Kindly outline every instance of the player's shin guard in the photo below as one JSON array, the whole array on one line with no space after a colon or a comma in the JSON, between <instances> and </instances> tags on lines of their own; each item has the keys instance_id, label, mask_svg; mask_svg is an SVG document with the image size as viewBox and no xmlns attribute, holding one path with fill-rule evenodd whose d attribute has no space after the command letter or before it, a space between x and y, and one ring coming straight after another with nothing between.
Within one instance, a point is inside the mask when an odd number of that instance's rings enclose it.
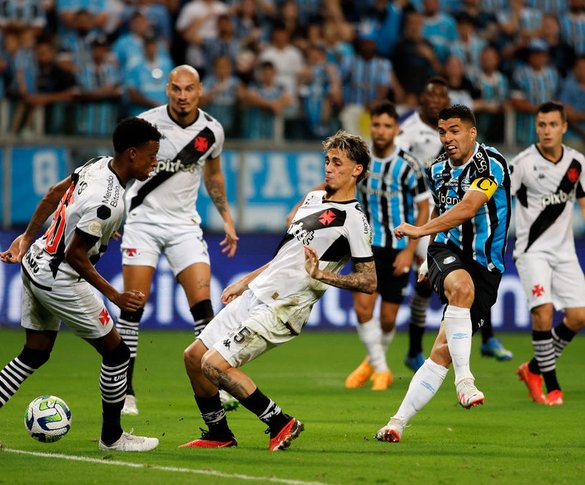
<instances>
[{"instance_id":1,"label":"player's shin guard","mask_svg":"<svg viewBox=\"0 0 585 485\"><path fill-rule=\"evenodd\" d=\"M555 390L560 390L560 386L557 380L556 373L556 362L555 349L553 343L552 331L537 331L533 330L532 333L534 353L540 372L543 377L548 392Z\"/></svg>"},{"instance_id":2,"label":"player's shin guard","mask_svg":"<svg viewBox=\"0 0 585 485\"><path fill-rule=\"evenodd\" d=\"M470 309L448 305L445 312L444 317L445 333L450 354L452 359L455 376L455 383L456 385L462 380L468 378L473 378L470 368L470 360L472 336L472 324L470 314Z\"/></svg>"},{"instance_id":3,"label":"player's shin guard","mask_svg":"<svg viewBox=\"0 0 585 485\"><path fill-rule=\"evenodd\" d=\"M11 361L0 371L0 409L16 393L22 384L33 372L46 363L50 356L50 352L32 349L25 346L20 354Z\"/></svg>"},{"instance_id":4,"label":"player's shin guard","mask_svg":"<svg viewBox=\"0 0 585 485\"><path fill-rule=\"evenodd\" d=\"M370 320L362 324L358 324L357 331L360 339L364 345L368 354L368 358L369 364L373 367L376 372L383 372L388 370L385 354L382 343L382 333L379 322L375 317Z\"/></svg>"},{"instance_id":5,"label":"player's shin guard","mask_svg":"<svg viewBox=\"0 0 585 485\"><path fill-rule=\"evenodd\" d=\"M199 336L199 335L208 323L213 319L214 315L212 305L210 300L206 299L197 303L190 308L190 311L193 317L194 321L194 329L195 337Z\"/></svg>"},{"instance_id":6,"label":"player's shin guard","mask_svg":"<svg viewBox=\"0 0 585 485\"><path fill-rule=\"evenodd\" d=\"M557 359L561 356L562 352L567 345L571 342L576 333L565 325L564 321L552 329L553 344L555 352L555 357Z\"/></svg>"},{"instance_id":7,"label":"player's shin guard","mask_svg":"<svg viewBox=\"0 0 585 485\"><path fill-rule=\"evenodd\" d=\"M398 418L406 424L411 420L414 415L418 412L431 400L442 384L448 372L448 369L436 363L429 358L427 358L424 363L413 376L407 392L397 412L394 417Z\"/></svg>"},{"instance_id":8,"label":"player's shin guard","mask_svg":"<svg viewBox=\"0 0 585 485\"><path fill-rule=\"evenodd\" d=\"M122 433L122 428L120 422L120 416L126 395L127 385L127 380L126 376L130 355L130 351L125 343L122 340L119 345L112 351L103 355L99 383L102 399L102 411L103 419L101 440L106 444L110 444L118 440Z\"/></svg>"},{"instance_id":9,"label":"player's shin guard","mask_svg":"<svg viewBox=\"0 0 585 485\"><path fill-rule=\"evenodd\" d=\"M271 432L280 431L291 419L291 417L285 414L282 410L276 403L266 396L256 387L256 390L248 397L240 401L245 408L257 415L260 420L269 426Z\"/></svg>"},{"instance_id":10,"label":"player's shin guard","mask_svg":"<svg viewBox=\"0 0 585 485\"><path fill-rule=\"evenodd\" d=\"M116 327L122 339L128 347L130 354L130 359L127 374L127 393L133 395L135 394L133 387L133 377L134 365L137 353L137 349L139 337L139 324L145 308L141 308L132 312L124 310L121 311Z\"/></svg>"},{"instance_id":11,"label":"player's shin guard","mask_svg":"<svg viewBox=\"0 0 585 485\"><path fill-rule=\"evenodd\" d=\"M422 342L425 329L426 318L427 310L431 301L432 289L427 285L417 284L412 298L410 304L410 308L411 314L409 324L409 347L408 356L413 357L422 352Z\"/></svg>"}]
</instances>

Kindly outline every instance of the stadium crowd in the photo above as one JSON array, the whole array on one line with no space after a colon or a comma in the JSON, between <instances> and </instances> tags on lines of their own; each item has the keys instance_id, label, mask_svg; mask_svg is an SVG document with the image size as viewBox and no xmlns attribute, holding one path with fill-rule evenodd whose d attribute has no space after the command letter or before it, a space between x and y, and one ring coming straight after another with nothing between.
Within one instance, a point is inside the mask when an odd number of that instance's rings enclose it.
<instances>
[{"instance_id":1,"label":"stadium crowd","mask_svg":"<svg viewBox=\"0 0 585 485\"><path fill-rule=\"evenodd\" d=\"M567 106L571 130L568 140L582 140L585 135L585 0L366 0L358 2L335 0L0 0L0 131L30 136L40 112L46 133L107 137L118 119L166 102L165 87L169 72L175 66L186 62L199 70L205 90L201 106L221 122L228 138L273 139L279 126L286 139L321 138L342 127L354 132L367 124L367 108L385 97L396 103L403 114L413 109L428 77L441 74L448 82L451 102L464 104L476 111L481 138L494 143L503 142L503 118L510 110L516 112L516 142L520 145L535 142L534 117L538 104L556 98Z\"/></svg>"}]
</instances>

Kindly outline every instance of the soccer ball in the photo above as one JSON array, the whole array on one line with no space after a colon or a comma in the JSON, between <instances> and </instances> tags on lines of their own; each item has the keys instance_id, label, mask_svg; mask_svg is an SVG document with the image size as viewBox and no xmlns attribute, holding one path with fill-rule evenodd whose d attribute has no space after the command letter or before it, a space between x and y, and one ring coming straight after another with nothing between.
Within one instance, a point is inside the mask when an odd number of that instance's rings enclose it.
<instances>
[{"instance_id":1,"label":"soccer ball","mask_svg":"<svg viewBox=\"0 0 585 485\"><path fill-rule=\"evenodd\" d=\"M64 437L69 431L71 426L71 411L67 404L61 399L55 396L49 395L46 395L35 398L29 405L24 417L24 424L31 437L41 442L47 443L57 441Z\"/></svg>"}]
</instances>

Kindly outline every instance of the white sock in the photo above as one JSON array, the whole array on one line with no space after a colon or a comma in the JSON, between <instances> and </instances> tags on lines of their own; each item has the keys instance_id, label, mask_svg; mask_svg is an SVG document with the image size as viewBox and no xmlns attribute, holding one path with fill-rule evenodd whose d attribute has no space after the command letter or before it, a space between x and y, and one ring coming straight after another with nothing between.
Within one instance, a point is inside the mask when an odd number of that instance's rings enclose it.
<instances>
[{"instance_id":1,"label":"white sock","mask_svg":"<svg viewBox=\"0 0 585 485\"><path fill-rule=\"evenodd\" d=\"M397 412L394 416L403 421L406 425L413 417L419 411L431 400L442 384L448 372L448 369L436 363L428 357L423 364L416 372L411 381L407 392Z\"/></svg>"},{"instance_id":2,"label":"white sock","mask_svg":"<svg viewBox=\"0 0 585 485\"><path fill-rule=\"evenodd\" d=\"M376 372L382 372L388 370L385 354L382 344L382 333L379 322L375 317L368 321L362 324L358 324L357 331L360 339L367 350L369 362Z\"/></svg>"},{"instance_id":3,"label":"white sock","mask_svg":"<svg viewBox=\"0 0 585 485\"><path fill-rule=\"evenodd\" d=\"M381 340L383 350L384 354L386 354L389 346L393 340L395 336L396 332L396 328L393 328L390 332L386 332L382 331Z\"/></svg>"},{"instance_id":4,"label":"white sock","mask_svg":"<svg viewBox=\"0 0 585 485\"><path fill-rule=\"evenodd\" d=\"M453 364L456 386L461 380L474 377L470 370L470 361L472 337L472 325L470 315L470 309L448 305L444 315L444 321L446 337L449 350Z\"/></svg>"}]
</instances>

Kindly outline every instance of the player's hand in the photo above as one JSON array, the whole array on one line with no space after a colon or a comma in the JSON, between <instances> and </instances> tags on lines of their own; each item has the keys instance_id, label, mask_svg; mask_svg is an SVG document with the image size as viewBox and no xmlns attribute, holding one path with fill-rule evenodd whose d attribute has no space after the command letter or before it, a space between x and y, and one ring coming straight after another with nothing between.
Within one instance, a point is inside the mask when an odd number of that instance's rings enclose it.
<instances>
[{"instance_id":1,"label":"player's hand","mask_svg":"<svg viewBox=\"0 0 585 485\"><path fill-rule=\"evenodd\" d=\"M113 303L123 310L130 311L135 311L145 306L145 296L142 292L133 290L117 293L117 294L112 301Z\"/></svg>"},{"instance_id":2,"label":"player's hand","mask_svg":"<svg viewBox=\"0 0 585 485\"><path fill-rule=\"evenodd\" d=\"M305 263L305 268L308 274L313 278L319 280L321 279L323 272L319 268L319 259L317 254L315 250L309 246L305 245L304 247Z\"/></svg>"},{"instance_id":3,"label":"player's hand","mask_svg":"<svg viewBox=\"0 0 585 485\"><path fill-rule=\"evenodd\" d=\"M414 226L407 223L402 223L394 229L394 234L399 240L406 236L412 239L417 239L424 236L419 226Z\"/></svg>"},{"instance_id":4,"label":"player's hand","mask_svg":"<svg viewBox=\"0 0 585 485\"><path fill-rule=\"evenodd\" d=\"M412 265L413 259L413 252L407 249L404 249L397 254L393 263L393 276L398 277L409 272Z\"/></svg>"},{"instance_id":5,"label":"player's hand","mask_svg":"<svg viewBox=\"0 0 585 485\"><path fill-rule=\"evenodd\" d=\"M219 243L223 248L221 252L231 258L236 252L239 238L236 233L235 226L234 228L233 222L224 222L224 229L227 236Z\"/></svg>"},{"instance_id":6,"label":"player's hand","mask_svg":"<svg viewBox=\"0 0 585 485\"><path fill-rule=\"evenodd\" d=\"M428 266L427 259L425 259L419 268L417 283L420 283L426 280L428 280Z\"/></svg>"},{"instance_id":7,"label":"player's hand","mask_svg":"<svg viewBox=\"0 0 585 485\"><path fill-rule=\"evenodd\" d=\"M0 261L7 263L13 264L21 262L22 258L28 249L30 245L30 243L26 241L23 233L12 242L10 246L6 251L0 252Z\"/></svg>"},{"instance_id":8,"label":"player's hand","mask_svg":"<svg viewBox=\"0 0 585 485\"><path fill-rule=\"evenodd\" d=\"M229 303L238 297L247 289L247 286L241 279L225 288L222 293L221 298L221 302L225 305Z\"/></svg>"}]
</instances>

